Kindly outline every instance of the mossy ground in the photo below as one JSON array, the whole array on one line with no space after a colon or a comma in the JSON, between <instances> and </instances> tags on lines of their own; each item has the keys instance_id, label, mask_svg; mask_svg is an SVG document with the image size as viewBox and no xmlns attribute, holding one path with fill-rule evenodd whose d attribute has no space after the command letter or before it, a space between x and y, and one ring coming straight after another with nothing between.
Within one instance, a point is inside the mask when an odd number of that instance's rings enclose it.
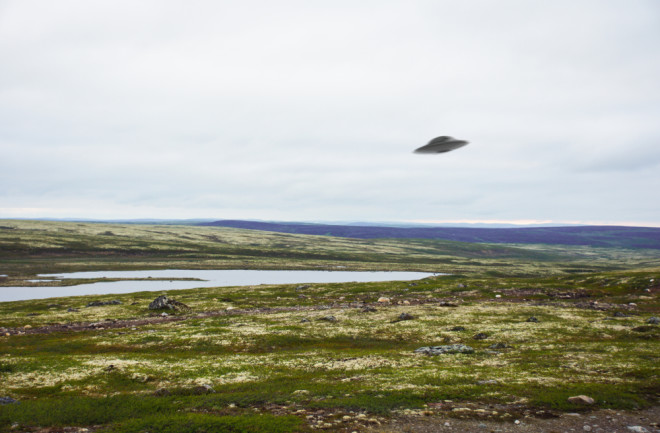
<instances>
[{"instance_id":1,"label":"mossy ground","mask_svg":"<svg viewBox=\"0 0 660 433\"><path fill-rule=\"evenodd\" d=\"M488 271L434 277L414 282L359 283L263 286L196 289L166 293L193 308L163 319L146 307L160 292L149 292L0 303L0 396L11 396L21 403L0 406L0 431L31 430L37 427L84 426L118 432L163 431L295 432L322 429L333 431L358 431L393 415L440 411L438 404L482 404L502 408L494 419L514 410L579 411L566 401L568 396L585 393L597 400L596 407L624 409L656 405L660 387L660 328L646 323L647 318L660 315L660 270L641 259L633 265L610 257L602 260L612 268L645 268L575 273L557 262L505 259L512 266L491 266ZM420 346L464 343L476 349L472 354L421 355L414 352ZM19 258L26 263L5 273L20 282L45 259L35 254ZM91 300L121 299L122 305L85 307ZM72 255L62 264L52 257L46 259L58 270L69 265ZM535 269L538 265L548 271L529 276L523 269ZM412 314L413 320L396 321L402 312ZM377 308L375 312L362 312L363 304ZM494 343L506 343L506 349L490 349ZM476 333L486 333L487 339L474 340ZM409 251L400 255L416 263ZM201 385L210 385L215 392L207 393ZM378 303L380 297L390 298L390 303ZM320 320L331 314L337 321Z\"/></svg>"}]
</instances>

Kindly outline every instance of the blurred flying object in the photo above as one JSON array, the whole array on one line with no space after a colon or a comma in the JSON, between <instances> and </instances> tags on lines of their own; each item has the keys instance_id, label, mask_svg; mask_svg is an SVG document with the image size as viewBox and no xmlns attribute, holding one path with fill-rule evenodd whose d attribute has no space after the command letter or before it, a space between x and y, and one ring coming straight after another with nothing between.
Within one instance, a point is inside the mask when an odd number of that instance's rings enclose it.
<instances>
[{"instance_id":1,"label":"blurred flying object","mask_svg":"<svg viewBox=\"0 0 660 433\"><path fill-rule=\"evenodd\" d=\"M415 150L414 153L418 153L431 154L448 152L455 149L459 148L468 144L468 141L460 140L454 138L449 136L441 136L433 139L427 144Z\"/></svg>"}]
</instances>

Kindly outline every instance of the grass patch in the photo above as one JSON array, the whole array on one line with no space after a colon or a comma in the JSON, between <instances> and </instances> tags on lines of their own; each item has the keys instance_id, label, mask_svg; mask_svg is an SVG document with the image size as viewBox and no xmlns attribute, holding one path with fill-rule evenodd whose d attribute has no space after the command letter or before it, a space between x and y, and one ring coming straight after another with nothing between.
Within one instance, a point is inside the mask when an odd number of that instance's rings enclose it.
<instances>
[{"instance_id":1,"label":"grass patch","mask_svg":"<svg viewBox=\"0 0 660 433\"><path fill-rule=\"evenodd\" d=\"M177 414L173 415L161 415L145 417L124 422L108 430L109 433L138 433L142 432L173 433L206 433L210 432L225 433L289 433L302 431L302 423L299 418L291 416L255 415L220 416L200 414Z\"/></svg>"}]
</instances>

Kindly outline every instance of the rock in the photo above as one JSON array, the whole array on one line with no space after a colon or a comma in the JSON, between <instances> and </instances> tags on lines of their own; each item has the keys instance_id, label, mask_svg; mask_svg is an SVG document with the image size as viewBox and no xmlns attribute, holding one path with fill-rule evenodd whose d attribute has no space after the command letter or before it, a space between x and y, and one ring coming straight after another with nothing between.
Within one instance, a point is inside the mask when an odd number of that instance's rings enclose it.
<instances>
[{"instance_id":1,"label":"rock","mask_svg":"<svg viewBox=\"0 0 660 433\"><path fill-rule=\"evenodd\" d=\"M165 317L169 316L168 313L164 312L162 314L161 312L161 317Z\"/></svg>"},{"instance_id":2,"label":"rock","mask_svg":"<svg viewBox=\"0 0 660 433\"><path fill-rule=\"evenodd\" d=\"M629 316L622 312L618 311L613 314L613 317L629 317Z\"/></svg>"},{"instance_id":3,"label":"rock","mask_svg":"<svg viewBox=\"0 0 660 433\"><path fill-rule=\"evenodd\" d=\"M193 388L193 392L196 394L203 394L214 393L216 392L211 385L207 384L202 384L204 385L197 386Z\"/></svg>"},{"instance_id":4,"label":"rock","mask_svg":"<svg viewBox=\"0 0 660 433\"><path fill-rule=\"evenodd\" d=\"M540 321L535 317L533 316L531 317L530 317L525 321L527 322L536 323Z\"/></svg>"},{"instance_id":5,"label":"rock","mask_svg":"<svg viewBox=\"0 0 660 433\"><path fill-rule=\"evenodd\" d=\"M73 308L69 308L68 307L67 312L79 312L79 309Z\"/></svg>"},{"instance_id":6,"label":"rock","mask_svg":"<svg viewBox=\"0 0 660 433\"><path fill-rule=\"evenodd\" d=\"M592 398L588 396L584 395L580 395L576 396L573 396L568 398L568 402L573 404L582 405L591 405L595 404L595 400Z\"/></svg>"},{"instance_id":7,"label":"rock","mask_svg":"<svg viewBox=\"0 0 660 433\"><path fill-rule=\"evenodd\" d=\"M403 321L412 320L415 318L411 314L403 312L398 317L394 322Z\"/></svg>"},{"instance_id":8,"label":"rock","mask_svg":"<svg viewBox=\"0 0 660 433\"><path fill-rule=\"evenodd\" d=\"M583 427L583 431L587 431L588 432L592 430L592 427L588 425L584 425Z\"/></svg>"},{"instance_id":9,"label":"rock","mask_svg":"<svg viewBox=\"0 0 660 433\"><path fill-rule=\"evenodd\" d=\"M472 347L461 344L452 344L454 345L436 346L422 347L415 350L415 353L420 353L430 355L450 354L455 353L472 353L475 351Z\"/></svg>"},{"instance_id":10,"label":"rock","mask_svg":"<svg viewBox=\"0 0 660 433\"><path fill-rule=\"evenodd\" d=\"M309 288L311 286L307 285L300 285L296 287L295 290L298 291L304 290Z\"/></svg>"},{"instance_id":11,"label":"rock","mask_svg":"<svg viewBox=\"0 0 660 433\"><path fill-rule=\"evenodd\" d=\"M472 338L476 340L481 340L489 338L488 337L488 335L484 333L478 333Z\"/></svg>"},{"instance_id":12,"label":"rock","mask_svg":"<svg viewBox=\"0 0 660 433\"><path fill-rule=\"evenodd\" d=\"M656 324L654 325L660 324L660 318L654 316L654 317L649 318L646 322L646 323L651 324Z\"/></svg>"},{"instance_id":13,"label":"rock","mask_svg":"<svg viewBox=\"0 0 660 433\"><path fill-rule=\"evenodd\" d=\"M110 301L93 301L88 303L86 307L106 306L107 305L120 305L123 303L119 300L112 300Z\"/></svg>"},{"instance_id":14,"label":"rock","mask_svg":"<svg viewBox=\"0 0 660 433\"><path fill-rule=\"evenodd\" d=\"M307 318L302 318L304 319L301 319L300 323L308 323L312 321Z\"/></svg>"},{"instance_id":15,"label":"rock","mask_svg":"<svg viewBox=\"0 0 660 433\"><path fill-rule=\"evenodd\" d=\"M640 433L649 433L649 430L641 426L627 426L627 429L630 431ZM651 425L653 425L652 423Z\"/></svg>"},{"instance_id":16,"label":"rock","mask_svg":"<svg viewBox=\"0 0 660 433\"><path fill-rule=\"evenodd\" d=\"M170 395L170 391L168 389L164 388L158 388L154 393L154 395L159 396L168 396Z\"/></svg>"},{"instance_id":17,"label":"rock","mask_svg":"<svg viewBox=\"0 0 660 433\"><path fill-rule=\"evenodd\" d=\"M377 301L377 302L382 303L389 303L391 302L390 298L384 297L380 297Z\"/></svg>"},{"instance_id":18,"label":"rock","mask_svg":"<svg viewBox=\"0 0 660 433\"><path fill-rule=\"evenodd\" d=\"M495 350L499 349L503 349L512 348L508 344L500 342L491 345L487 348L491 349L495 349Z\"/></svg>"},{"instance_id":19,"label":"rock","mask_svg":"<svg viewBox=\"0 0 660 433\"><path fill-rule=\"evenodd\" d=\"M443 301L438 303L438 306L445 307L458 307L458 305L456 304L445 301Z\"/></svg>"},{"instance_id":20,"label":"rock","mask_svg":"<svg viewBox=\"0 0 660 433\"><path fill-rule=\"evenodd\" d=\"M481 381L477 381L478 386L479 385L485 385L496 384L500 383L496 380L479 380Z\"/></svg>"},{"instance_id":21,"label":"rock","mask_svg":"<svg viewBox=\"0 0 660 433\"><path fill-rule=\"evenodd\" d=\"M327 315L329 316L320 317L322 318L318 319L320 321L325 321L333 323L338 321L335 316L331 315Z\"/></svg>"},{"instance_id":22,"label":"rock","mask_svg":"<svg viewBox=\"0 0 660 433\"><path fill-rule=\"evenodd\" d=\"M639 332L649 332L654 331L658 328L652 325L643 325L631 329L632 331Z\"/></svg>"},{"instance_id":23,"label":"rock","mask_svg":"<svg viewBox=\"0 0 660 433\"><path fill-rule=\"evenodd\" d=\"M450 327L449 331L456 331L454 332L465 331L466 329L466 328L462 326L456 326L451 328Z\"/></svg>"},{"instance_id":24,"label":"rock","mask_svg":"<svg viewBox=\"0 0 660 433\"><path fill-rule=\"evenodd\" d=\"M460 283L456 286L459 288L467 288L467 284L464 284Z\"/></svg>"},{"instance_id":25,"label":"rock","mask_svg":"<svg viewBox=\"0 0 660 433\"><path fill-rule=\"evenodd\" d=\"M373 307L369 306L364 306L361 310L361 312L365 313L372 312L377 312L377 309Z\"/></svg>"},{"instance_id":26,"label":"rock","mask_svg":"<svg viewBox=\"0 0 660 433\"><path fill-rule=\"evenodd\" d=\"M159 296L150 303L148 307L151 310L167 309L176 311L185 310L190 310L190 307L180 302L173 299L170 299L164 295Z\"/></svg>"},{"instance_id":27,"label":"rock","mask_svg":"<svg viewBox=\"0 0 660 433\"><path fill-rule=\"evenodd\" d=\"M20 402L10 397L0 397L0 405L17 404Z\"/></svg>"}]
</instances>

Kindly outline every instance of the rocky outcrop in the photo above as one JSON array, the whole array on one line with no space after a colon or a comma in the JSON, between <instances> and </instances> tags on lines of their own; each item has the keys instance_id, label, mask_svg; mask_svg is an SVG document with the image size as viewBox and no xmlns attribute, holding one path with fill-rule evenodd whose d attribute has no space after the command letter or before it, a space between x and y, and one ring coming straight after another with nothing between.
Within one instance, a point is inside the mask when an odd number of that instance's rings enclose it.
<instances>
[{"instance_id":1,"label":"rocky outcrop","mask_svg":"<svg viewBox=\"0 0 660 433\"><path fill-rule=\"evenodd\" d=\"M88 307L104 306L109 305L120 305L123 303L119 300L113 300L109 301L93 301L88 303L87 306Z\"/></svg>"},{"instance_id":2,"label":"rocky outcrop","mask_svg":"<svg viewBox=\"0 0 660 433\"><path fill-rule=\"evenodd\" d=\"M186 311L191 309L187 305L173 299L169 299L166 295L161 295L155 299L149 304L148 308L151 310L156 310L167 309L177 311L186 310Z\"/></svg>"},{"instance_id":3,"label":"rocky outcrop","mask_svg":"<svg viewBox=\"0 0 660 433\"><path fill-rule=\"evenodd\" d=\"M420 353L430 355L450 354L455 353L473 353L474 349L469 346L461 344L452 344L454 345L436 346L422 347L415 350L415 353Z\"/></svg>"}]
</instances>

